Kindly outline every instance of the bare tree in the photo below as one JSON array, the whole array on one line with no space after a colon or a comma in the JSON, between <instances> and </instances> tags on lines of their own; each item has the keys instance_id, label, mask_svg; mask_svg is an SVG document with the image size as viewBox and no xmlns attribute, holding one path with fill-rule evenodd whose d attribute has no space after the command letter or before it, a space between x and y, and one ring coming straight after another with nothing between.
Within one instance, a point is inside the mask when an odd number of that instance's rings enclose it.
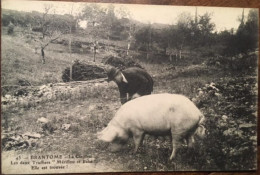
<instances>
[{"instance_id":1,"label":"bare tree","mask_svg":"<svg viewBox=\"0 0 260 175\"><path fill-rule=\"evenodd\" d=\"M123 25L127 25L126 28L128 33L127 46L127 53L125 54L129 55L129 51L131 46L131 44L133 41L133 37L135 33L136 27L134 23L133 25L130 21L131 17L131 15L130 11L126 8L122 6L120 8L116 10L116 12L122 20L123 19L129 19L127 23Z\"/></svg>"},{"instance_id":2,"label":"bare tree","mask_svg":"<svg viewBox=\"0 0 260 175\"><path fill-rule=\"evenodd\" d=\"M74 6L72 5L69 13L70 17L71 18L67 21L67 25L69 29L69 57L71 61L71 54L72 50L71 52L72 37L72 32L73 24L74 20L73 15L72 16ZM71 63L70 70L70 81L72 81L72 65Z\"/></svg>"},{"instance_id":3,"label":"bare tree","mask_svg":"<svg viewBox=\"0 0 260 175\"><path fill-rule=\"evenodd\" d=\"M53 9L53 5L49 4L45 4L44 7L44 13L43 13L39 23L40 23L41 31L42 36L38 39L34 39L39 43L40 43L41 52L42 64L45 64L45 48L52 42L58 39L62 34L62 32L54 25L52 25L54 18L55 13L50 17L49 15L52 9Z\"/></svg>"},{"instance_id":4,"label":"bare tree","mask_svg":"<svg viewBox=\"0 0 260 175\"><path fill-rule=\"evenodd\" d=\"M44 13L43 13L41 21L40 21L42 33L42 38L44 39L48 32L49 24L50 26L50 21L47 17L50 11L53 7L53 5L49 4L44 4Z\"/></svg>"},{"instance_id":5,"label":"bare tree","mask_svg":"<svg viewBox=\"0 0 260 175\"><path fill-rule=\"evenodd\" d=\"M106 16L106 9L102 8L100 5L96 4L89 4L91 5L86 5L82 11L82 18L89 22L87 23L92 25L88 27L89 32L92 33L93 37L93 51L94 53L93 58L94 56L93 60L95 63L97 47L98 42L98 38L99 34L106 32L106 30L102 32L98 26L98 25L108 22ZM109 6L111 7L111 10L113 10L113 6Z\"/></svg>"},{"instance_id":6,"label":"bare tree","mask_svg":"<svg viewBox=\"0 0 260 175\"><path fill-rule=\"evenodd\" d=\"M45 56L44 49L52 42L58 39L61 35L61 33L59 32L57 32L56 36L46 41L40 41L41 49L42 63L43 64L45 64Z\"/></svg>"}]
</instances>

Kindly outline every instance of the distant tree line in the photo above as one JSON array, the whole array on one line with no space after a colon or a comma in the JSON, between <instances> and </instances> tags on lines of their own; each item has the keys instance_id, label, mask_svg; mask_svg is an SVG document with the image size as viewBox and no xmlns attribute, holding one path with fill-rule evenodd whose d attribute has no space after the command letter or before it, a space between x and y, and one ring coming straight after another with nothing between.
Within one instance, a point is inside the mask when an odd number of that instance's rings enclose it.
<instances>
[{"instance_id":1,"label":"distant tree line","mask_svg":"<svg viewBox=\"0 0 260 175\"><path fill-rule=\"evenodd\" d=\"M258 26L258 14L257 10L250 10L246 21L243 16L240 22L241 22L236 32L232 31L234 30L228 31L224 31L220 33L220 36L225 46L224 53L228 54L229 55L234 55L240 53L246 53L249 51L255 50L258 46L258 33L259 35Z\"/></svg>"},{"instance_id":2,"label":"distant tree line","mask_svg":"<svg viewBox=\"0 0 260 175\"><path fill-rule=\"evenodd\" d=\"M37 32L41 32L47 35L51 33L48 33L54 30L52 29L59 30L63 33L67 33L69 32L68 23L69 23L73 20L72 30L75 31L77 26L77 22L76 19L74 19L72 15L67 15L69 14L63 15L54 14L35 12L37 11L29 12L22 12L11 10L7 10L3 9L2 16L2 26L7 26L11 23L16 26L25 27L30 27L33 31Z\"/></svg>"},{"instance_id":3,"label":"distant tree line","mask_svg":"<svg viewBox=\"0 0 260 175\"><path fill-rule=\"evenodd\" d=\"M131 19L130 12L126 9L121 8L117 10L112 4L106 7L102 7L97 4L88 4L83 9L80 14L76 17L71 14L61 15L35 12L29 13L3 9L2 16L2 25L7 27L11 23L16 26L29 27L36 32L41 32L43 38L47 35L52 35L52 32L58 30L62 33L68 33L72 34L76 32L79 27L78 20L84 20L88 21L87 33L93 37L96 42L99 38L110 40L127 40L128 45L128 49L130 48L148 53L157 53L182 59L184 51L200 51L209 56L219 55L228 56L236 55L240 53L246 53L250 51L254 51L258 46L258 11L252 8L246 18L243 12L238 29L225 30L220 32L215 31L215 25L212 21L211 14L207 13L193 16L186 12L179 14L175 25L169 25L159 26L155 24L141 24Z\"/></svg>"},{"instance_id":4,"label":"distant tree line","mask_svg":"<svg viewBox=\"0 0 260 175\"><path fill-rule=\"evenodd\" d=\"M225 30L218 33L214 30L216 25L211 21L211 16L209 13L205 13L204 15L192 17L189 13L183 13L179 15L176 25L170 25L167 27L160 29L155 28L151 23L135 32L136 48L140 50L148 52L153 51L153 52L158 51L163 54L175 54L175 56L181 58L183 49L188 50L199 51L203 50L207 51L208 56L220 55L227 56L232 56L241 53L246 53L250 51L254 51L258 46L258 11L253 9L249 11L247 18L246 20L244 16L240 20L240 24L237 30L233 29L229 30Z\"/></svg>"},{"instance_id":5,"label":"distant tree line","mask_svg":"<svg viewBox=\"0 0 260 175\"><path fill-rule=\"evenodd\" d=\"M130 14L127 9L115 9L114 5L110 5L107 7L102 7L97 4L88 4L90 5L86 5L82 11L82 14L80 18L83 20L87 20L88 22L88 29L96 38L101 37L105 39L112 40L126 40L129 38L129 34L130 30L132 24L130 18Z\"/></svg>"}]
</instances>

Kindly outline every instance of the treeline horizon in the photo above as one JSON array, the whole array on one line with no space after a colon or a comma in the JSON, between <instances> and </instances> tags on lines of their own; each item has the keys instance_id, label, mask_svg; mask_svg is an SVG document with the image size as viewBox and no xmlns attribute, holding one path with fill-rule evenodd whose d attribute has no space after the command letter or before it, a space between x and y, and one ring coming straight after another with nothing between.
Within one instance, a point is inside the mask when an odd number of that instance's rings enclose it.
<instances>
[{"instance_id":1,"label":"treeline horizon","mask_svg":"<svg viewBox=\"0 0 260 175\"><path fill-rule=\"evenodd\" d=\"M190 13L184 12L179 15L175 25L158 24L146 24L133 20L126 8L118 12L112 4L105 8L95 4L91 4L85 6L80 14L75 16L68 14L61 15L57 14L49 14L49 10L53 7L45 8L45 13L35 12L25 12L2 9L2 26L6 27L12 25L26 28L35 32L41 32L43 36L48 36L55 31L59 31L64 34L69 34L84 33L92 36L97 41L104 39L111 41L126 41L131 48L139 51L159 53L165 55L172 55L179 58L183 58L182 53L186 51L203 51L205 56L234 56L240 54L245 54L258 49L258 11L255 9L251 9L246 17L241 10L241 16L238 16L240 24L237 29L233 28L229 30L215 31L216 25L212 20L211 14L207 13L200 15L191 15ZM81 28L78 22L82 20L88 21L88 25L86 29Z\"/></svg>"}]
</instances>

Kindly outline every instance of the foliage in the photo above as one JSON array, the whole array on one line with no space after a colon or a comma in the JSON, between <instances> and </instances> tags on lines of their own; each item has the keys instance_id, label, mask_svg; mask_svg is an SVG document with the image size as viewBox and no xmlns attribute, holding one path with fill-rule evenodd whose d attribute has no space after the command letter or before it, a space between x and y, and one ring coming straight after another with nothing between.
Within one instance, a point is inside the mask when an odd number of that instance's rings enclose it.
<instances>
[{"instance_id":1,"label":"foliage","mask_svg":"<svg viewBox=\"0 0 260 175\"><path fill-rule=\"evenodd\" d=\"M88 30L92 30L93 36L97 39L101 36L105 34L105 38L111 40L109 39L116 40L124 40L128 38L129 27L130 25L130 20L126 18L130 16L126 9L119 8L121 9L115 11L115 7L113 5L109 5L106 9L102 7L97 4L88 4L90 5L86 5L82 12L82 14L81 18L87 20L89 25ZM119 15L115 14L119 12Z\"/></svg>"},{"instance_id":2,"label":"foliage","mask_svg":"<svg viewBox=\"0 0 260 175\"><path fill-rule=\"evenodd\" d=\"M82 11L83 15L82 13L82 18L87 19L88 21L93 23L94 26L94 23L103 21L105 13L104 9L102 8L98 5L93 3L93 4L86 5Z\"/></svg>"},{"instance_id":3,"label":"foliage","mask_svg":"<svg viewBox=\"0 0 260 175\"><path fill-rule=\"evenodd\" d=\"M121 70L125 69L129 67L137 67L141 68L143 67L131 58L129 57L121 58L123 57L115 57L110 55L110 56L105 57L102 59L102 63L115 67Z\"/></svg>"},{"instance_id":4,"label":"foliage","mask_svg":"<svg viewBox=\"0 0 260 175\"><path fill-rule=\"evenodd\" d=\"M258 46L258 12L259 11L251 9L253 10L250 10L246 22L242 21L241 22L236 32L232 31L234 30L228 31L223 31L220 36L220 38L225 46L225 47L222 54L228 55L232 56L241 53L245 54L246 53L250 51L254 51Z\"/></svg>"},{"instance_id":5,"label":"foliage","mask_svg":"<svg viewBox=\"0 0 260 175\"><path fill-rule=\"evenodd\" d=\"M153 37L155 33L154 29L150 26L152 25L148 25L138 30L135 34L135 38L137 43L141 46L140 49L140 50L145 51L149 51L149 50L151 47L153 41Z\"/></svg>"},{"instance_id":6,"label":"foliage","mask_svg":"<svg viewBox=\"0 0 260 175\"><path fill-rule=\"evenodd\" d=\"M244 72L248 72L255 73L257 65L257 59L258 55L257 52L249 52L251 53L244 54L240 54L232 56L226 57L228 56L223 57L225 56L218 55L209 57L208 58L204 63L207 65L211 66L215 66L220 67L225 70L225 69L229 69L231 71L239 71L240 73Z\"/></svg>"},{"instance_id":7,"label":"foliage","mask_svg":"<svg viewBox=\"0 0 260 175\"><path fill-rule=\"evenodd\" d=\"M73 33L78 33L83 31L77 31L77 22L79 18L88 21L88 28L84 32L92 38L92 41L101 39L108 40L120 41L134 42L130 47L138 50L148 52L151 54L161 54L164 56L174 55L176 57L183 58L185 52L198 50L197 54L212 56L220 55L225 56L233 56L241 53L245 54L256 49L258 40L258 14L256 10L250 10L248 17L243 20L237 30L233 29L219 32L214 32L215 28L215 24L211 21L212 14L206 13L202 15L193 17L190 13L185 12L180 14L176 20L176 25L166 25L159 27L154 24L145 25L139 24L132 20L130 14L127 10L122 8L118 9L111 5L104 7L97 4L89 4L84 7L81 16L75 17L68 14L63 15L39 13L35 11L31 13L25 12L20 12L9 10L3 10L2 17L2 22L3 26L8 26L11 21L16 26L21 26L31 31L41 32L43 36L51 36L57 31L64 33L70 33L70 28ZM150 55L146 55L147 59L155 56ZM189 55L191 58L195 55ZM46 7L46 11L50 7ZM161 59L159 55L157 59ZM204 52L209 51L208 54Z\"/></svg>"},{"instance_id":8,"label":"foliage","mask_svg":"<svg viewBox=\"0 0 260 175\"><path fill-rule=\"evenodd\" d=\"M204 111L204 114L207 118L205 125L208 131L207 137L204 139L202 148L205 152L201 155L206 162L203 168L216 166L216 170L231 170L253 169L256 165L256 147L257 143L256 136L256 93L257 87L255 86L256 80L255 78L241 78L235 78L231 80L227 80L223 79L218 82L209 84L202 88L198 89L199 93L195 101L200 108Z\"/></svg>"},{"instance_id":9,"label":"foliage","mask_svg":"<svg viewBox=\"0 0 260 175\"><path fill-rule=\"evenodd\" d=\"M181 59L182 53L185 47L195 48L202 47L208 47L214 44L213 39L214 41L214 36L213 31L215 28L215 24L211 22L211 15L207 13L199 17L198 23L192 19L191 13L184 13L179 14L176 25L171 25L162 29L155 29L152 25L148 25L141 28L135 33L136 47L143 51L155 50L153 45L157 45L159 48L156 50L162 50L164 54L167 54L167 49L171 50L169 54L177 54Z\"/></svg>"},{"instance_id":10,"label":"foliage","mask_svg":"<svg viewBox=\"0 0 260 175\"><path fill-rule=\"evenodd\" d=\"M257 46L258 36L258 15L257 10L250 10L249 15L248 13L248 18L245 24L241 23L237 31L236 35L237 49L237 53L240 52L245 53L248 51L256 49L258 45Z\"/></svg>"},{"instance_id":11,"label":"foliage","mask_svg":"<svg viewBox=\"0 0 260 175\"><path fill-rule=\"evenodd\" d=\"M75 33L76 25L76 21L72 16L67 14L63 15L51 14L46 14L45 16L41 13L35 11L31 13L27 12L19 12L11 10L3 10L2 18L2 22L3 26L8 26L10 22L14 24L16 26L27 27L31 27L33 31L34 30L38 31L39 32L44 32L44 35L50 35L50 32L54 30L59 30L63 33L68 33L69 29L68 28L68 24L73 24L73 30Z\"/></svg>"},{"instance_id":12,"label":"foliage","mask_svg":"<svg viewBox=\"0 0 260 175\"><path fill-rule=\"evenodd\" d=\"M12 35L14 32L14 26L10 21L10 24L8 26L8 35Z\"/></svg>"},{"instance_id":13,"label":"foliage","mask_svg":"<svg viewBox=\"0 0 260 175\"><path fill-rule=\"evenodd\" d=\"M63 71L62 75L62 79L64 82L75 81L84 81L101 78L106 78L107 76L105 71L104 68L103 68L98 65L94 65L87 63L76 61L75 61L72 66L72 80L70 80L70 67L68 67Z\"/></svg>"}]
</instances>

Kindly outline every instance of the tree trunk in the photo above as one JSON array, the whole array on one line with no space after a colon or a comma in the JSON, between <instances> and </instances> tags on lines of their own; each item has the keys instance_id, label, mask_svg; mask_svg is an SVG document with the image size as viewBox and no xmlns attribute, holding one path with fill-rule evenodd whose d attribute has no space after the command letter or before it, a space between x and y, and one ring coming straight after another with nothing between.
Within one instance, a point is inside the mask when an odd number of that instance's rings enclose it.
<instances>
[{"instance_id":1,"label":"tree trunk","mask_svg":"<svg viewBox=\"0 0 260 175\"><path fill-rule=\"evenodd\" d=\"M42 64L45 64L45 58L44 51L44 47L41 48Z\"/></svg>"},{"instance_id":2,"label":"tree trunk","mask_svg":"<svg viewBox=\"0 0 260 175\"><path fill-rule=\"evenodd\" d=\"M72 75L72 70L73 72L72 68L73 69L72 65L74 64L71 64L70 69L70 80L71 82L73 80ZM70 54L70 61L71 59L71 52Z\"/></svg>"},{"instance_id":3,"label":"tree trunk","mask_svg":"<svg viewBox=\"0 0 260 175\"><path fill-rule=\"evenodd\" d=\"M131 47L131 42L129 42L127 47L127 51L126 55L128 56L129 55L130 45Z\"/></svg>"},{"instance_id":4,"label":"tree trunk","mask_svg":"<svg viewBox=\"0 0 260 175\"><path fill-rule=\"evenodd\" d=\"M69 58L71 61L71 49L72 37L72 33L71 35L72 31L72 27L70 25L70 30L69 43ZM70 81L74 80L72 78L72 65L71 63L70 70Z\"/></svg>"},{"instance_id":5,"label":"tree trunk","mask_svg":"<svg viewBox=\"0 0 260 175\"><path fill-rule=\"evenodd\" d=\"M93 60L95 63L96 53L96 49L94 49L94 60Z\"/></svg>"},{"instance_id":6,"label":"tree trunk","mask_svg":"<svg viewBox=\"0 0 260 175\"><path fill-rule=\"evenodd\" d=\"M147 43L146 56L147 61L149 57L149 56L148 52L149 54L149 43Z\"/></svg>"},{"instance_id":7,"label":"tree trunk","mask_svg":"<svg viewBox=\"0 0 260 175\"><path fill-rule=\"evenodd\" d=\"M179 54L179 59L182 59L182 52L184 41L185 38L184 37L180 47Z\"/></svg>"},{"instance_id":8,"label":"tree trunk","mask_svg":"<svg viewBox=\"0 0 260 175\"><path fill-rule=\"evenodd\" d=\"M172 53L171 55L170 53L169 58L170 63L172 63L173 59L172 61Z\"/></svg>"}]
</instances>

